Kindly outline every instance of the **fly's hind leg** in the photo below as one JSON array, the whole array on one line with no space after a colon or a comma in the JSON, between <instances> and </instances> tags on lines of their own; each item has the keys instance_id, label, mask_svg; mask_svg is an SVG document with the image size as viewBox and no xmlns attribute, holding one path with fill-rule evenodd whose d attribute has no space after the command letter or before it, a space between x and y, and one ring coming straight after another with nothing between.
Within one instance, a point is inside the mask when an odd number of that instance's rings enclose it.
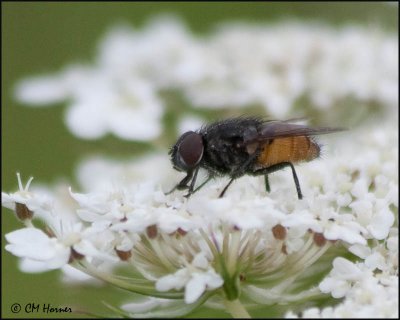
<instances>
[{"instance_id":1,"label":"fly's hind leg","mask_svg":"<svg viewBox=\"0 0 400 320\"><path fill-rule=\"evenodd\" d=\"M270 166L271 167L261 169L254 172L255 174L260 175L264 174L266 190L269 192L270 191L270 187L268 178L268 174L271 173L278 171L288 166L290 166L292 170L293 177L295 184L299 200L303 198L298 178L294 167L292 163L290 162L283 162Z\"/></svg>"},{"instance_id":2,"label":"fly's hind leg","mask_svg":"<svg viewBox=\"0 0 400 320\"><path fill-rule=\"evenodd\" d=\"M269 192L271 191L268 177L268 174L266 174L264 175L265 185L266 191Z\"/></svg>"}]
</instances>

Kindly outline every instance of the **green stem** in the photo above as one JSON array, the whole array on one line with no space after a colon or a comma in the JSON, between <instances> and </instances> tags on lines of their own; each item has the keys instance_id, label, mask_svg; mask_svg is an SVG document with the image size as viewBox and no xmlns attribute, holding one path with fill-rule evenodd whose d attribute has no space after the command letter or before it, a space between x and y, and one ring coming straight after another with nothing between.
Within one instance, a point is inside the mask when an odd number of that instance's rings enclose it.
<instances>
[{"instance_id":1,"label":"green stem","mask_svg":"<svg viewBox=\"0 0 400 320\"><path fill-rule=\"evenodd\" d=\"M115 286L126 290L144 295L156 297L160 298L173 299L183 299L183 292L160 292L155 290L153 282L151 284L149 280L147 284L140 279L136 282L132 279L131 281L126 281L126 279L120 279L114 275L99 271L89 263L83 261L81 262L72 264L72 266L81 271L94 277L102 280Z\"/></svg>"},{"instance_id":2,"label":"green stem","mask_svg":"<svg viewBox=\"0 0 400 320\"><path fill-rule=\"evenodd\" d=\"M247 311L241 303L239 299L235 299L237 300L224 300L224 304L227 312L229 312L232 316L234 318L251 318L251 317Z\"/></svg>"},{"instance_id":3,"label":"green stem","mask_svg":"<svg viewBox=\"0 0 400 320\"><path fill-rule=\"evenodd\" d=\"M221 274L224 281L223 287L225 293L228 300L233 301L238 299L239 293L237 285L237 276L236 274L232 275L228 272L224 258L225 257L221 254L220 253L218 257L221 269Z\"/></svg>"}]
</instances>

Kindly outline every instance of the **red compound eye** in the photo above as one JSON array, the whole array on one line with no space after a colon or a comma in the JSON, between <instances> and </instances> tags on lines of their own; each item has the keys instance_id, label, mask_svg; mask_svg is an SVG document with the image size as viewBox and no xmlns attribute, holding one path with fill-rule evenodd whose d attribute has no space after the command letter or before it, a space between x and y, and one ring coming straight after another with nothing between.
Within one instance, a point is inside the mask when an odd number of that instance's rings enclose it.
<instances>
[{"instance_id":1,"label":"red compound eye","mask_svg":"<svg viewBox=\"0 0 400 320\"><path fill-rule=\"evenodd\" d=\"M196 166L200 161L202 157L204 148L202 138L200 134L193 132L187 132L184 136L179 146L178 152L181 158L184 163L188 168L192 168Z\"/></svg>"}]
</instances>

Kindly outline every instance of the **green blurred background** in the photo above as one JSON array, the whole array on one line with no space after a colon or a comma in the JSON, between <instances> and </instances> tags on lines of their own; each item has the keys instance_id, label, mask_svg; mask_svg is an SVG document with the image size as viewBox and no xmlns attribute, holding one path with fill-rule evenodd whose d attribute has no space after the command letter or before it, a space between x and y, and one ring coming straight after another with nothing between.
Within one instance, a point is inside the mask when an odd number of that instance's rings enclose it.
<instances>
[{"instance_id":1,"label":"green blurred background","mask_svg":"<svg viewBox=\"0 0 400 320\"><path fill-rule=\"evenodd\" d=\"M13 99L13 88L17 81L27 76L57 72L68 63L93 61L97 44L109 27L119 22L127 22L138 28L152 16L162 13L172 13L181 17L192 31L199 33L208 33L218 23L235 20L270 23L284 19L295 19L305 21L320 21L335 26L341 26L346 24L375 25L390 32L396 32L398 27L398 7L378 2L339 2L325 3L231 2L192 2L188 3L160 2L127 3L109 2L90 3L12 2L2 2L2 190L8 192L17 190L16 172L20 171L24 182L31 176L42 183L53 183L63 177L74 183L74 168L83 156L95 152L107 155L130 155L146 150L145 146L108 137L98 141L86 141L77 139L68 132L62 120L65 106L54 108L25 108ZM43 274L26 274L18 271L16 258L4 250L4 235L20 226L9 209L2 210L2 317L25 318L83 317L75 314L11 313L12 303L19 303L23 306L28 303L47 304L54 306L78 306L104 315L107 309L101 305L101 300L117 305L130 295L109 287L98 288L68 287L59 282L59 272L51 272ZM194 313L195 317L213 316L226 318L226 313L204 310ZM267 315L260 310L258 316ZM268 316L275 316L272 309Z\"/></svg>"}]
</instances>

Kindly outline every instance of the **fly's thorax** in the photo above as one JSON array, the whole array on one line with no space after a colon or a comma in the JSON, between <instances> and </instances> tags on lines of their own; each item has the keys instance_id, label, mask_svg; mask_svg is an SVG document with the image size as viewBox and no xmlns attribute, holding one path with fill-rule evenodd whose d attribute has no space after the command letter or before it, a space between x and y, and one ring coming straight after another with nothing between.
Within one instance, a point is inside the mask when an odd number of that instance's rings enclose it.
<instances>
[{"instance_id":1,"label":"fly's thorax","mask_svg":"<svg viewBox=\"0 0 400 320\"><path fill-rule=\"evenodd\" d=\"M318 157L320 153L320 147L316 141L310 137L306 136L296 136L292 137L279 138L267 141L263 144L261 152L257 160L257 164L261 167L268 167L279 163L286 162L296 163L306 161L310 161Z\"/></svg>"},{"instance_id":2,"label":"fly's thorax","mask_svg":"<svg viewBox=\"0 0 400 320\"><path fill-rule=\"evenodd\" d=\"M242 145L242 140L240 136L230 136L212 135L208 134L204 140L204 146L205 146L203 158L200 166L209 170L215 172L219 175L226 175L236 171L249 159L249 153L245 145Z\"/></svg>"}]
</instances>

